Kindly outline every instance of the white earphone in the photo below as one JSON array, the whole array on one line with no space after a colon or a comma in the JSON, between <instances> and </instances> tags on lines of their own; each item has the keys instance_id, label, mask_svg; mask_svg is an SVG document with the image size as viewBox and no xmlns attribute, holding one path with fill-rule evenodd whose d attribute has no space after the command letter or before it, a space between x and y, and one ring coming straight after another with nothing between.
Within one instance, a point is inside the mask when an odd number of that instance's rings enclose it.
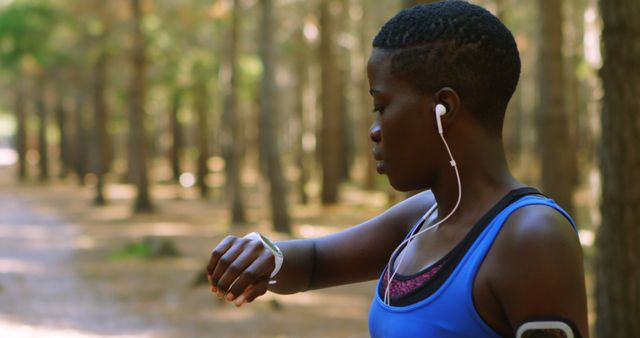
<instances>
[{"instance_id":1,"label":"white earphone","mask_svg":"<svg viewBox=\"0 0 640 338\"><path fill-rule=\"evenodd\" d=\"M387 284L384 296L384 303L390 306L390 286L392 281L397 273L398 269L397 269L389 276L391 267L391 263L393 258L401 247L406 244L405 248L406 249L414 238L428 231L433 229L437 230L440 224L441 224L451 217L458 207L460 203L462 195L462 190L461 181L458 169L447 142L444 137L441 117L447 113L446 107L442 104L436 104L435 111L438 132L447 150L450 160L450 164L453 168L455 172L458 186L458 196L457 201L454 207L447 216L434 224L422 229L416 233L411 234L408 238L404 240L399 244L391 255L386 269L387 279ZM437 207L436 202L423 216L420 220L420 225L416 226L414 232L430 217ZM403 261L406 251L404 249L400 255L397 266L399 268Z\"/></svg>"},{"instance_id":2,"label":"white earphone","mask_svg":"<svg viewBox=\"0 0 640 338\"><path fill-rule=\"evenodd\" d=\"M435 112L438 130L439 134L443 134L443 131L441 117L446 114L447 111L445 106L441 104L437 104L435 108Z\"/></svg>"}]
</instances>

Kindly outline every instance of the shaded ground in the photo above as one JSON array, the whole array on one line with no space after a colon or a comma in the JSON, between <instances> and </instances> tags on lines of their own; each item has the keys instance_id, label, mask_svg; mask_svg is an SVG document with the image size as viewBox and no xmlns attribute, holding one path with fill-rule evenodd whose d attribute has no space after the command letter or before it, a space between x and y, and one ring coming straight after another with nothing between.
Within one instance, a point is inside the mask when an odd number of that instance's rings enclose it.
<instances>
[{"instance_id":1,"label":"shaded ground","mask_svg":"<svg viewBox=\"0 0 640 338\"><path fill-rule=\"evenodd\" d=\"M243 234L255 230L268 232L267 223L261 222L230 230L224 208L219 202L194 199L189 191L176 192L173 187L156 187L157 213L133 217L130 211L132 192L127 186L112 186L107 194L113 198L108 206L98 208L91 205L91 191L68 184L32 185L16 185L9 182L7 171L0 171L0 337L101 337L105 336L132 337L368 337L367 324L368 309L374 286L372 282L288 296L268 295L240 309L217 300L204 286L192 287L193 279L202 269L212 246L229 233ZM296 208L293 212L298 236L313 236L339 230L346 225L356 223L380 210L380 196L364 196L352 191L345 206L322 210L317 207ZM110 259L110 253L134 241L138 242L148 236L173 239L182 256L173 258L151 259L140 258ZM253 205L251 219L260 220L265 212L256 206L265 204L257 198L248 204ZM361 200L374 201L379 205L360 205Z\"/></svg>"}]
</instances>

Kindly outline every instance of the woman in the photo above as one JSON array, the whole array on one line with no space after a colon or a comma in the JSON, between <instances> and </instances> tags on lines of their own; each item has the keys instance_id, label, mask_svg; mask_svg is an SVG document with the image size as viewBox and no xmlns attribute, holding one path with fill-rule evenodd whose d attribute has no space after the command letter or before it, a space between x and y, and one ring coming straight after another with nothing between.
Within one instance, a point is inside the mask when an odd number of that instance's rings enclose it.
<instances>
[{"instance_id":1,"label":"woman","mask_svg":"<svg viewBox=\"0 0 640 338\"><path fill-rule=\"evenodd\" d=\"M543 319L569 329L574 336L588 337L587 309L581 248L572 219L553 201L515 179L508 169L501 139L504 112L519 79L520 61L513 35L496 17L480 7L461 1L447 1L403 10L385 24L375 38L367 68L376 119L370 131L378 173L386 175L394 188L401 191L425 190L368 221L335 234L320 238L277 242L284 260L270 250L266 239L253 235L246 238L227 237L213 250L207 271L214 292L239 306L269 291L286 294L380 278L369 316L370 334L375 337L512 337ZM543 337L562 337L544 330L536 332Z\"/></svg>"}]
</instances>

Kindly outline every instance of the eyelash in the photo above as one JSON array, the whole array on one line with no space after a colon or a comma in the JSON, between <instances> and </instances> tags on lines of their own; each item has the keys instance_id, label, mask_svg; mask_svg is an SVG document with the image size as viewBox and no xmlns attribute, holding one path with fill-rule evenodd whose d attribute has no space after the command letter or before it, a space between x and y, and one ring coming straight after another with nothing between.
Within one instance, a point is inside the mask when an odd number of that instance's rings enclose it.
<instances>
[{"instance_id":1,"label":"eyelash","mask_svg":"<svg viewBox=\"0 0 640 338\"><path fill-rule=\"evenodd\" d=\"M379 114L383 113L384 109L384 107L374 107L372 112L377 113L381 113Z\"/></svg>"}]
</instances>

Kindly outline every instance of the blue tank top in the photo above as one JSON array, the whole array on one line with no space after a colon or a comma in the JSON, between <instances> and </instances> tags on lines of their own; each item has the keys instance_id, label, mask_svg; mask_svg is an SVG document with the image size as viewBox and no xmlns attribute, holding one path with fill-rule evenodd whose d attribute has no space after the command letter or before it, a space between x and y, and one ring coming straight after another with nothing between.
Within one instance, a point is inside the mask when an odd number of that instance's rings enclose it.
<instances>
[{"instance_id":1,"label":"blue tank top","mask_svg":"<svg viewBox=\"0 0 640 338\"><path fill-rule=\"evenodd\" d=\"M430 296L413 304L405 306L394 306L386 305L377 290L369 312L369 330L371 337L397 338L416 337L451 338L501 338L479 315L473 302L473 284L478 270L480 266L505 222L512 213L522 207L530 205L546 205L559 211L567 218L575 229L575 224L568 214L557 205L553 200L537 195L528 195L512 203L501 211L489 223L470 247L446 281ZM379 280L376 290L380 288L380 284L385 271Z\"/></svg>"}]
</instances>

